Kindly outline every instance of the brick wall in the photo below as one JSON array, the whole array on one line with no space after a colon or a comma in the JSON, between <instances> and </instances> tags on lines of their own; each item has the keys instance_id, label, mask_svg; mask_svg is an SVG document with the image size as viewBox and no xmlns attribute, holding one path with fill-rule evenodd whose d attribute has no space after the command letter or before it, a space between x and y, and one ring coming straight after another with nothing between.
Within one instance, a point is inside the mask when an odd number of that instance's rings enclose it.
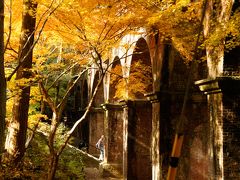
<instances>
[{"instance_id":1,"label":"brick wall","mask_svg":"<svg viewBox=\"0 0 240 180\"><path fill-rule=\"evenodd\" d=\"M228 179L229 180L234 180L239 178L240 176L240 123L240 111L239 113L240 105L240 96L234 95L224 94L223 97L223 138L224 168L224 178Z\"/></svg>"},{"instance_id":2,"label":"brick wall","mask_svg":"<svg viewBox=\"0 0 240 180\"><path fill-rule=\"evenodd\" d=\"M109 150L108 157L108 163L118 164L122 164L123 152L123 112L121 107L119 106L117 107L112 107L109 108L108 121L108 128L107 130L109 135L108 138L108 152Z\"/></svg>"},{"instance_id":3,"label":"brick wall","mask_svg":"<svg viewBox=\"0 0 240 180\"><path fill-rule=\"evenodd\" d=\"M96 146L95 146L98 140L104 132L104 114L103 110L92 110L89 116L89 153L94 155L98 157L100 152L96 148Z\"/></svg>"},{"instance_id":4,"label":"brick wall","mask_svg":"<svg viewBox=\"0 0 240 180\"><path fill-rule=\"evenodd\" d=\"M151 113L151 105L149 102L145 101L141 101L139 102L135 101L130 104L130 114L128 122L128 130L129 134L128 143L128 179L138 179L140 180L151 179L152 176L151 171L151 158L150 154L151 140L151 125L152 127L151 120L152 120Z\"/></svg>"},{"instance_id":5,"label":"brick wall","mask_svg":"<svg viewBox=\"0 0 240 180\"><path fill-rule=\"evenodd\" d=\"M177 172L177 179L180 180L193 179L204 180L208 179L210 174L212 173L211 164L211 158L208 150L210 146L210 131L208 115L207 104L206 96L202 95L200 91L194 86L193 82L192 82L189 94L188 95L188 102L185 109L184 138L181 155ZM165 100L164 104L161 98L161 107L168 105L170 110L168 116L161 111L161 123L163 126L168 123L168 133L163 135L165 139L169 139L169 145L171 146L169 152L164 152L169 156L171 152L175 133L177 128L183 104L184 94L186 90L187 81L189 74L190 66L184 63L182 59L176 53L174 57L173 68L169 75L169 88L164 91L169 92L169 100ZM205 64L198 64L192 75L192 81L196 79L200 79L206 76L206 71L202 71L202 67L205 67ZM163 164L163 171L165 166L169 166L168 158ZM165 120L169 120L169 122L162 122L162 116ZM163 178L166 179L166 171L164 171ZM165 103L167 102L170 104Z\"/></svg>"}]
</instances>

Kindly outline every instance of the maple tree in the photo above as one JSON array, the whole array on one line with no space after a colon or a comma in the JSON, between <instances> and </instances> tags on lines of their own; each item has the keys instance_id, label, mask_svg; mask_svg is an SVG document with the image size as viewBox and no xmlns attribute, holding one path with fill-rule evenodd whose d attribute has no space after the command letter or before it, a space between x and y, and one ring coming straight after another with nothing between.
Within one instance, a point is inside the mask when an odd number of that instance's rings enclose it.
<instances>
[{"instance_id":1,"label":"maple tree","mask_svg":"<svg viewBox=\"0 0 240 180\"><path fill-rule=\"evenodd\" d=\"M12 38L11 34L12 28L12 18L10 13L9 23L10 23L9 33L6 46L12 52L16 54L16 56L13 56L14 65L11 67L14 67L13 71L9 75L7 79L10 80L16 72L16 77L14 81L15 89L14 93L13 112L9 122L8 123L8 132L6 142L6 161L12 162L16 165L20 162L24 154L26 148L25 147L27 130L28 122L28 115L30 95L30 87L33 80L32 65L33 49L37 42L39 37L34 41L34 35L36 31L35 25L36 23L36 15L38 2L26 0L20 3L23 3L21 26L21 34L19 44L19 48L17 51L11 46L11 42L10 38ZM52 12L48 10L43 13L37 25L38 27L42 21L42 17L46 14L49 16ZM47 16L43 23L43 24L39 31L38 36L41 34L43 27L47 20ZM52 5L51 3L49 10ZM10 56L12 55L10 52Z\"/></svg>"},{"instance_id":2,"label":"maple tree","mask_svg":"<svg viewBox=\"0 0 240 180\"><path fill-rule=\"evenodd\" d=\"M26 43L19 41L21 22L18 15L22 12L21 1L16 1L8 8L15 13L6 19L10 26L6 37L6 43L5 64L8 69L6 72L9 77L8 86L10 90L10 95L18 99L19 93L24 93L15 86L19 83L29 95L29 88L33 85L34 91L30 94L35 97L34 103L38 102L38 107L44 104L43 99L49 106L53 114L51 121L51 130L49 133L48 143L51 157L48 179L53 179L56 171L58 159L70 138L74 130L84 119L88 113L99 86L100 86L107 71L110 66L107 62L114 62L111 58L111 48L120 46L119 42L125 35L131 33L135 34L140 27L145 27L151 33L160 33L163 42L171 42L186 62L192 61L193 57L194 45L199 28L200 17L203 1L196 1L192 2L181 0L176 2L169 0L164 1L152 0L123 0L119 1L111 0L105 0L101 1L95 0L66 0L56 9L54 5L58 4L62 1L53 1L49 2L42 0L38 0L39 13L29 18L35 19L35 17L39 20L36 29L32 29L29 37L33 37L31 34L38 32L37 41L31 42L35 47L34 51L33 64L30 59L26 66L31 72L26 79L16 80L19 79L25 65L16 61L16 59L21 60L22 56L18 48L19 44L23 47L28 48L27 53L31 53L34 46L26 46L30 40ZM62 118L62 113L65 107L69 94L83 73L91 68L95 68L100 72L100 79L85 113L81 119L79 119L66 136L65 142L61 146L56 148L54 143L55 135ZM202 47L206 45L211 52L213 46L220 47L218 42L223 42L224 37L231 36L230 40L226 42L225 46L229 49L239 45L239 11L237 11L229 18L231 20L224 22L224 28L220 19L219 23L214 24L213 30L205 36L206 40L201 36ZM131 86L129 90L129 98L136 98L134 95L139 93L144 94L150 86L151 70L150 66L145 66L141 62L132 64L132 75L129 79L130 84L138 79L142 80L135 86ZM116 97L120 98L124 97L125 89L121 88L125 80L120 78L120 76L113 77L116 89ZM26 133L26 124L28 115L26 107L24 126L21 130L25 131L22 141L22 151L24 153ZM120 70L120 66L116 66L112 73L121 74ZM5 88L3 83L1 95L4 99ZM18 72L15 80L11 79L16 71ZM38 91L37 82L39 82L41 94ZM24 104L27 104L29 97L26 96ZM75 67L80 73L72 72ZM224 33L218 30L222 28L224 29ZM15 112L13 116L22 114ZM3 111L3 115L5 105L2 103ZM4 120L2 120L0 125L4 125ZM47 19L47 21L41 21L42 18ZM145 71L145 74L140 74L141 71ZM6 77L2 73L1 78ZM8 119L12 119L10 113ZM34 9L30 14L35 13ZM35 27L32 23L31 28ZM58 88L60 83L60 91Z\"/></svg>"},{"instance_id":3,"label":"maple tree","mask_svg":"<svg viewBox=\"0 0 240 180\"><path fill-rule=\"evenodd\" d=\"M24 87L19 84L20 93L15 96L13 108L13 115L8 127L9 128L9 132L7 135L6 145L8 160L17 163L20 161L24 154L25 150L26 134L27 130L28 110L29 104L30 86ZM22 34L20 42L20 47L18 53L18 60L21 65L17 71L16 80L21 79L29 79L31 74L29 70L32 66L32 50L30 50L34 40L34 33L36 20L35 16L37 5L36 3L29 1L23 1L24 5L22 25ZM32 11L33 15L30 14Z\"/></svg>"},{"instance_id":4,"label":"maple tree","mask_svg":"<svg viewBox=\"0 0 240 180\"><path fill-rule=\"evenodd\" d=\"M131 30L132 17L125 17L129 20L125 22L123 17L129 15L123 11L125 7L121 7L120 3L113 1L109 4L109 2L101 2L101 3L93 1L76 1L73 3L67 2L56 11L55 16L57 18L53 18L48 22L56 22L54 23L49 23L46 27L47 31L49 29L58 33L62 40L69 43L74 42L75 46L70 46L79 55L75 61L82 67L84 67L85 71L94 63L100 73L100 78L95 89L84 114L73 126L66 136L65 142L57 149L54 144L57 129L61 121L61 116L69 93L76 83L81 77L81 73L77 74L75 81L71 79L68 87L64 96L59 103L55 104L45 87L40 82L42 94L53 112L53 115L51 121L51 130L49 133L48 145L50 150L51 159L49 165L48 179L54 178L55 172L59 157L66 145L75 129L86 117L92 105L94 99L109 66L105 67L104 63L109 59L109 51L114 44L117 44L122 37ZM72 57L70 52L70 56L65 54L65 62L69 61L67 58ZM96 23L92 23L95 19ZM59 24L63 24L60 27Z\"/></svg>"}]
</instances>

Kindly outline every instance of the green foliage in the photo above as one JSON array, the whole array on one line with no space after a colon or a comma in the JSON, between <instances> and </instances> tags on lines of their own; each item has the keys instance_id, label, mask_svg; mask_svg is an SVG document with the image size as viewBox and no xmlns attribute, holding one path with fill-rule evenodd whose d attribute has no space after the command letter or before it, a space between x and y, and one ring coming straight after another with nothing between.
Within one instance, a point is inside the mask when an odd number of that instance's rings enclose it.
<instances>
[{"instance_id":1,"label":"green foliage","mask_svg":"<svg viewBox=\"0 0 240 180\"><path fill-rule=\"evenodd\" d=\"M47 139L43 134L37 133L35 137L31 143L29 148L28 148L23 162L19 168L14 168L4 165L0 172L0 176L4 179L10 179L14 178L23 179L34 179L45 180L47 175L49 158L48 154L49 152L47 144ZM66 147L61 156L59 162L56 175L56 178L65 179L84 179L84 171L83 173L84 165L82 159L82 154L76 150L69 147Z\"/></svg>"}]
</instances>

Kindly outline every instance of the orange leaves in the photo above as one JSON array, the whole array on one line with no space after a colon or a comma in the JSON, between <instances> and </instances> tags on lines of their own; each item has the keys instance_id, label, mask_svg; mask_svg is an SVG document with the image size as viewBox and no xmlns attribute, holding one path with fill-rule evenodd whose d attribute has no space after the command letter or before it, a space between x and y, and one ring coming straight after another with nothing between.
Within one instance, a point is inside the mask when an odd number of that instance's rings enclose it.
<instances>
[{"instance_id":1,"label":"orange leaves","mask_svg":"<svg viewBox=\"0 0 240 180\"><path fill-rule=\"evenodd\" d=\"M137 60L136 62L135 60L131 66L131 72L129 77L128 78L124 78L122 77L122 73L121 66L119 65L115 66L115 67L111 72L111 87L112 85L116 89L114 98L121 99L121 98L126 99L140 99L144 98L144 94L150 91L151 86L152 82L152 73L151 66L144 64L142 60Z\"/></svg>"},{"instance_id":2,"label":"orange leaves","mask_svg":"<svg viewBox=\"0 0 240 180\"><path fill-rule=\"evenodd\" d=\"M185 61L191 61L194 49L194 44L195 44L198 31L202 28L200 24L201 13L202 7L202 1L193 2L191 3L187 0L179 0L176 4L170 1L164 1L166 5L162 5L162 9L156 12L148 18L149 25L154 27L158 29L161 35L163 40L169 41L170 40L173 44L175 48L178 50Z\"/></svg>"}]
</instances>

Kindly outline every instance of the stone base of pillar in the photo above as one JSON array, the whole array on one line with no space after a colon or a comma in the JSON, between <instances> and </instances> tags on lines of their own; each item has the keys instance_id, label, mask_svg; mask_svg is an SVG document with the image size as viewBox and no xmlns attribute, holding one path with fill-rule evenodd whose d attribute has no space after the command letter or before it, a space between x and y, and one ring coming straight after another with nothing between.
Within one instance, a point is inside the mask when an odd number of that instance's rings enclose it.
<instances>
[{"instance_id":1,"label":"stone base of pillar","mask_svg":"<svg viewBox=\"0 0 240 180\"><path fill-rule=\"evenodd\" d=\"M122 164L111 164L104 162L103 162L99 164L99 171L102 177L107 177L122 178Z\"/></svg>"}]
</instances>

